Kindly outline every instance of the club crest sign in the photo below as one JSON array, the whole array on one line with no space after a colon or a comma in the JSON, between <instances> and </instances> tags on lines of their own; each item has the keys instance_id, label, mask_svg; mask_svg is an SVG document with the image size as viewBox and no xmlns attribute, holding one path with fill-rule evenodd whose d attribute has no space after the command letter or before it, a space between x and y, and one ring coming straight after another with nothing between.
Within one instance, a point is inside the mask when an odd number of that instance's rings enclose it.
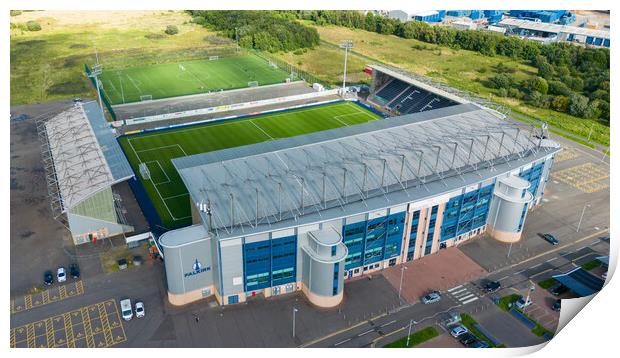
<instances>
[{"instance_id":1,"label":"club crest sign","mask_svg":"<svg viewBox=\"0 0 620 358\"><path fill-rule=\"evenodd\" d=\"M209 266L203 267L203 266L197 258L196 258L192 266L192 271L184 273L185 278L193 276L201 273L210 271L210 267Z\"/></svg>"}]
</instances>

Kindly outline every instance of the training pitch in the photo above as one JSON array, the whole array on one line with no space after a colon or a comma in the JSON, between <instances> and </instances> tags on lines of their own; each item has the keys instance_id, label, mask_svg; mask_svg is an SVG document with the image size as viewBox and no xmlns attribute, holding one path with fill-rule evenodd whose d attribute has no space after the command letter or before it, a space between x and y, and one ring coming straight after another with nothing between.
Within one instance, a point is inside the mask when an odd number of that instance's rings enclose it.
<instances>
[{"instance_id":1,"label":"training pitch","mask_svg":"<svg viewBox=\"0 0 620 358\"><path fill-rule=\"evenodd\" d=\"M191 224L191 213L187 190L170 160L179 157L298 135L366 122L382 117L352 102L337 102L330 104L301 108L293 110L253 116L239 119L149 133L132 135L121 137L119 141L133 168L146 190L165 228L172 229ZM140 163L145 163L151 179L144 179L139 169Z\"/></svg>"},{"instance_id":2,"label":"training pitch","mask_svg":"<svg viewBox=\"0 0 620 358\"><path fill-rule=\"evenodd\" d=\"M156 99L242 88L252 85L265 85L285 82L290 75L284 71L273 67L266 61L256 55L239 55L230 57L222 57L211 60L207 59L168 64L161 64L115 70L104 68L100 78L104 93L112 105L135 102L147 99Z\"/></svg>"}]
</instances>

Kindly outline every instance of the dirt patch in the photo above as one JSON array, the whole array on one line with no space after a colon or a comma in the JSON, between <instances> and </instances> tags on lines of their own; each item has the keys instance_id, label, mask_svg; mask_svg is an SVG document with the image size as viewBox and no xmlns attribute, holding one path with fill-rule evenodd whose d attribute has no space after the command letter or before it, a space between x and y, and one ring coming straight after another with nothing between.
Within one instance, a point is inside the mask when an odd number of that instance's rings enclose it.
<instances>
[{"instance_id":1,"label":"dirt patch","mask_svg":"<svg viewBox=\"0 0 620 358\"><path fill-rule=\"evenodd\" d=\"M477 264L457 248L452 247L431 255L404 264L407 268L404 272L402 296L407 302L413 303L419 301L419 298L428 292L434 290L442 291L466 282L478 279L488 272ZM385 269L382 273L397 291L400 284L401 266Z\"/></svg>"}]
</instances>

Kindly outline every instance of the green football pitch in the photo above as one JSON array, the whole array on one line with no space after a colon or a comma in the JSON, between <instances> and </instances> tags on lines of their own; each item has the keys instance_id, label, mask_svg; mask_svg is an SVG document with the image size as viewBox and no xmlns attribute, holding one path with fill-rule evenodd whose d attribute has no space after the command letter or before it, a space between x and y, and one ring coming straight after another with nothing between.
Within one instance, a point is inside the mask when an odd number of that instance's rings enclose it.
<instances>
[{"instance_id":1,"label":"green football pitch","mask_svg":"<svg viewBox=\"0 0 620 358\"><path fill-rule=\"evenodd\" d=\"M164 226L169 229L191 225L191 212L188 193L179 175L172 164L171 159L179 157L298 135L361 123L382 118L376 114L354 103L348 102L337 102L320 106L307 107L289 111L258 115L241 119L187 127L157 132L132 135L121 137L119 141L128 159L147 192ZM139 163L144 163L149 171L150 179L143 178L139 169Z\"/></svg>"},{"instance_id":2,"label":"green football pitch","mask_svg":"<svg viewBox=\"0 0 620 358\"><path fill-rule=\"evenodd\" d=\"M215 60L197 60L178 63L153 65L115 70L113 69L108 70L104 69L100 77L104 92L112 105L140 101L142 96L149 96L153 99L157 99L215 91L248 87L250 82L256 82L260 85L283 83L290 75L284 71L273 67L266 61L255 55L240 55L229 57L222 57Z\"/></svg>"}]
</instances>

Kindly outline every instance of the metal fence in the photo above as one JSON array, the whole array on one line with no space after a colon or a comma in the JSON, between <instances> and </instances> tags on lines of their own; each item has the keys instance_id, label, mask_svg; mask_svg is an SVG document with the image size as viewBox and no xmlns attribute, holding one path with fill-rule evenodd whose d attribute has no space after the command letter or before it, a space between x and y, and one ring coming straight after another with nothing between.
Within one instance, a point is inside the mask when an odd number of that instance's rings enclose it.
<instances>
[{"instance_id":1,"label":"metal fence","mask_svg":"<svg viewBox=\"0 0 620 358\"><path fill-rule=\"evenodd\" d=\"M313 75L291 64L268 53L254 50L250 52L261 58L268 62L273 64L282 70L290 74L292 81L299 80L303 80L309 83L318 83L322 85L326 88L331 88L331 86Z\"/></svg>"}]
</instances>

